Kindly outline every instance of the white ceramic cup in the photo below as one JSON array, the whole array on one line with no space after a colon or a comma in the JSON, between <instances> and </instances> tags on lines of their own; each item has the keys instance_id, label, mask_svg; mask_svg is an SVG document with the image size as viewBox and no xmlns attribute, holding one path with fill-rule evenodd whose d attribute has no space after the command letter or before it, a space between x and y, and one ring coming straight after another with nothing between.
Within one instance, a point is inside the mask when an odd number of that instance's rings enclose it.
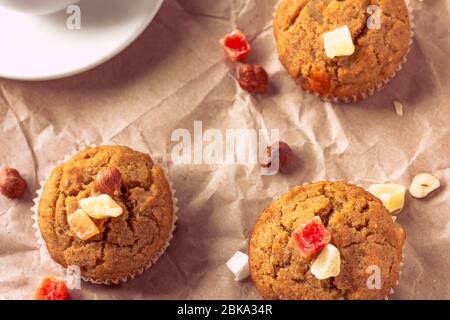
<instances>
[{"instance_id":1,"label":"white ceramic cup","mask_svg":"<svg viewBox=\"0 0 450 320\"><path fill-rule=\"evenodd\" d=\"M23 13L38 15L50 14L64 9L68 6L75 3L80 0L0 0L0 6L16 11Z\"/></svg>"}]
</instances>

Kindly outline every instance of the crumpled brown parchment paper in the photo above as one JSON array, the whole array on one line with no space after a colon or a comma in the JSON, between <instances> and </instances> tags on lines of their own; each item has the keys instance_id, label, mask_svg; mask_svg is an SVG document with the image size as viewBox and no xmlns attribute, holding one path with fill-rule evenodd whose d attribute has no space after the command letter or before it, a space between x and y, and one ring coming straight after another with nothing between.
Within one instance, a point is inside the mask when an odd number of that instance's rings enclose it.
<instances>
[{"instance_id":1,"label":"crumpled brown parchment paper","mask_svg":"<svg viewBox=\"0 0 450 320\"><path fill-rule=\"evenodd\" d=\"M34 192L55 164L75 149L85 145L107 143L122 144L151 153L154 158L167 167L176 189L180 208L177 229L169 249L157 264L134 281L115 287L103 287L83 283L82 290L73 290L72 298L91 299L259 299L251 280L236 283L224 263L239 249L245 250L249 233L259 213L276 197L296 185L319 179L343 179L367 186L373 183L391 181L408 186L413 176L422 172L429 172L440 178L443 185L440 190L425 200L406 199L406 206L399 218L407 233L403 273L392 299L450 299L450 190L448 183L450 176L450 65L450 1L444 0L412 1L416 25L414 42L407 64L385 90L364 102L350 105L342 105L324 102L298 89L278 61L271 26L273 10L277 0L166 0L159 14L137 41L117 57L95 69L70 78L41 82L23 82L0 79L0 164L18 168L29 183L29 190L22 200L11 201L0 196L0 299L30 299L43 276L54 273L52 264L41 259L32 227L31 210ZM258 165L177 165L171 161L171 133L178 128L193 130L193 121L203 121L203 128L272 128L279 129L281 138L292 146L297 156L297 162L289 174L267 177L261 176ZM249 62L264 64L271 77L271 91L266 95L251 97L236 86L234 67L225 61L217 40L236 27L244 31L251 40L253 51ZM397 116L392 104L395 99L404 104L404 117Z\"/></svg>"}]
</instances>

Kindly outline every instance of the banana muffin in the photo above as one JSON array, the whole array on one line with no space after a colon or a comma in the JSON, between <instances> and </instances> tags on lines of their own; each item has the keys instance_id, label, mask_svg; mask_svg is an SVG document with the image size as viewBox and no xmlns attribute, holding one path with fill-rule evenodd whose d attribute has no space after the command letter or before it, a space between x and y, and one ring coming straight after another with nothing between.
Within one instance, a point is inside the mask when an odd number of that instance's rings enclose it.
<instances>
[{"instance_id":1,"label":"banana muffin","mask_svg":"<svg viewBox=\"0 0 450 320\"><path fill-rule=\"evenodd\" d=\"M87 149L78 153L71 159L55 168L46 183L38 205L38 224L51 257L64 267L75 265L79 267L83 279L96 283L109 284L125 281L139 274L160 256L167 246L172 235L174 220L172 193L162 168L154 164L150 156L122 146L102 146Z\"/></svg>"},{"instance_id":2,"label":"banana muffin","mask_svg":"<svg viewBox=\"0 0 450 320\"><path fill-rule=\"evenodd\" d=\"M282 0L276 10L274 21L274 29L280 60L294 80L304 89L326 99L345 102L351 102L365 98L384 86L396 73L401 67L409 50L412 33L408 9L404 0ZM328 54L326 49L328 37L331 47L336 40L338 46L346 32L332 35L334 31L344 28L349 31L346 47L351 46L351 51L336 56Z\"/></svg>"},{"instance_id":3,"label":"banana muffin","mask_svg":"<svg viewBox=\"0 0 450 320\"><path fill-rule=\"evenodd\" d=\"M252 278L260 294L266 299L312 300L339 299L385 299L398 282L405 234L403 230L392 218L379 199L357 186L343 182L319 182L297 187L274 202L261 214L252 232L249 244L249 260ZM306 231L316 233L309 239L321 243L313 251L311 246L304 246L305 238L299 237L299 229L301 237L307 235Z\"/></svg>"}]
</instances>

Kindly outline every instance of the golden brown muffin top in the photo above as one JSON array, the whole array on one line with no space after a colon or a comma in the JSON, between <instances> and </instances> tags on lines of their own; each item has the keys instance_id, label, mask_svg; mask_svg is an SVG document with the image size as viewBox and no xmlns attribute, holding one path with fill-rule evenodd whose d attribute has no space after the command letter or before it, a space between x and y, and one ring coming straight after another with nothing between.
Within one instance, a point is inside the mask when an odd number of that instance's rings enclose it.
<instances>
[{"instance_id":1,"label":"golden brown muffin top","mask_svg":"<svg viewBox=\"0 0 450 320\"><path fill-rule=\"evenodd\" d=\"M344 182L319 182L303 186L297 187L271 204L260 216L253 230L249 245L249 257L252 278L263 298L268 299L384 299L397 282L399 273L405 234L402 228L394 222L380 200L361 188ZM317 279L310 271L310 267L317 255L305 258L297 248L291 235L295 229L318 215L332 236L331 243L339 250L341 258L341 271L337 277L324 280ZM372 265L380 268L381 289L368 289L367 282L370 275L367 271Z\"/></svg>"},{"instance_id":2,"label":"golden brown muffin top","mask_svg":"<svg viewBox=\"0 0 450 320\"><path fill-rule=\"evenodd\" d=\"M404 60L409 48L411 30L407 7L403 0L282 0L277 9L274 21L274 28L280 60L293 78L299 82L304 89L315 92L324 97L336 97L342 99L354 96L359 96L392 77ZM349 27L356 50L353 55L337 57L331 59L326 56L324 49L323 34L345 25ZM381 29L367 28L367 22L373 11L368 12L368 7L376 5L381 11Z\"/></svg>"},{"instance_id":3,"label":"golden brown muffin top","mask_svg":"<svg viewBox=\"0 0 450 320\"><path fill-rule=\"evenodd\" d=\"M162 169L154 164L150 156L122 146L102 146L85 150L80 152L67 162L60 165L54 169L45 185L38 209L39 213L39 225L49 252L53 259L63 266L76 265L80 267L82 276L102 281L123 278L145 267L165 247L172 229L173 221L173 206L170 188ZM79 200L100 194L94 187L95 178L100 169L117 167L121 173L122 183L120 195L112 197L123 208L123 214L119 217L94 221L101 233L85 241L81 240L69 229L67 217L79 208Z\"/></svg>"}]
</instances>

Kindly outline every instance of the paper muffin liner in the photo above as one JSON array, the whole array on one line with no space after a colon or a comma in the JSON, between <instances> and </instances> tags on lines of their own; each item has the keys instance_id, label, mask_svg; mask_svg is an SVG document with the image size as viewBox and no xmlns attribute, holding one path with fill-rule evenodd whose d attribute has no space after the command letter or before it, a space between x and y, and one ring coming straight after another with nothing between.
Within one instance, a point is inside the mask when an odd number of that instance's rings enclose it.
<instances>
[{"instance_id":1,"label":"paper muffin liner","mask_svg":"<svg viewBox=\"0 0 450 320\"><path fill-rule=\"evenodd\" d=\"M81 279L86 282L101 285L117 285L132 280L154 265L163 254L169 246L176 228L176 223L178 219L177 215L176 215L179 209L177 205L178 201L176 197L176 191L172 182L169 177L168 171L166 167L163 167L164 172L172 194L173 212L172 221L172 225L169 236L161 250L150 260L148 264L137 270L123 277L100 280L85 276L81 276ZM33 213L32 217L33 221L33 226L40 252L41 261L50 261L57 270L63 272L67 269L54 260L49 253L44 239L41 232L38 221L39 217L38 209L40 200L47 180L42 180L39 184L40 186L37 192L37 196L33 199L34 205L32 208ZM79 152L89 147L93 148L98 146L96 145L90 145L83 148L75 149L71 154L66 156L63 160L58 161L55 167L60 165L68 161L72 158ZM46 174L47 179L50 175L54 167Z\"/></svg>"},{"instance_id":2,"label":"paper muffin liner","mask_svg":"<svg viewBox=\"0 0 450 320\"><path fill-rule=\"evenodd\" d=\"M403 245L402 252L402 256L399 265L399 271L398 278L394 287L389 289L389 292L384 299L385 300L389 300L389 295L393 295L395 292L395 288L399 285L400 277L402 273L401 269L404 265L404 251L406 243L406 240ZM314 183L326 181L331 182L345 182L361 188L362 188L368 192L366 188L363 186L352 181L347 181L343 179L318 179L320 180L315 180L311 182L307 183L303 183L302 186L306 186L311 184ZM391 216L393 222L396 222L397 218L396 216Z\"/></svg>"},{"instance_id":3,"label":"paper muffin liner","mask_svg":"<svg viewBox=\"0 0 450 320\"><path fill-rule=\"evenodd\" d=\"M358 102L364 100L373 95L381 91L402 69L404 64L407 60L407 56L411 50L411 48L413 41L415 25L414 19L413 10L410 0L404 0L406 7L408 11L408 15L410 24L410 37L409 41L408 48L402 60L394 72L386 78L379 83L372 87L367 89L359 94L344 98L331 95L324 96L312 90L309 90L302 87L303 90L307 92L316 96L322 100L329 102L342 103L353 103ZM276 5L274 10L273 17L274 18L279 5L283 1L280 0ZM297 84L299 85L300 80L296 80Z\"/></svg>"}]
</instances>

